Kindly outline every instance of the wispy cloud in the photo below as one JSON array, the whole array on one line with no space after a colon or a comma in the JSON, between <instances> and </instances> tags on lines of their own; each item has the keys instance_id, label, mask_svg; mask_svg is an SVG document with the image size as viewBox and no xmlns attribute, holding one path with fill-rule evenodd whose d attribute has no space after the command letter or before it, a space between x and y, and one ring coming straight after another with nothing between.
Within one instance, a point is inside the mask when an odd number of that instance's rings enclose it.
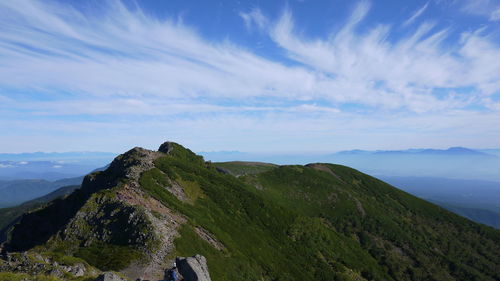
<instances>
[{"instance_id":1,"label":"wispy cloud","mask_svg":"<svg viewBox=\"0 0 500 281\"><path fill-rule=\"evenodd\" d=\"M258 8L254 8L247 12L240 12L239 15L244 21L247 30L251 30L254 25L258 28L260 29L264 29L267 25L268 23L268 19L263 15L262 11Z\"/></svg>"},{"instance_id":2,"label":"wispy cloud","mask_svg":"<svg viewBox=\"0 0 500 281\"><path fill-rule=\"evenodd\" d=\"M406 26L411 24L419 17L424 13L427 8L429 4L429 2L426 3L426 4L419 9L409 18L403 23L403 26Z\"/></svg>"},{"instance_id":3,"label":"wispy cloud","mask_svg":"<svg viewBox=\"0 0 500 281\"><path fill-rule=\"evenodd\" d=\"M459 5L461 5L461 10L466 13L485 17L492 21L496 21L500 20L500 2L493 0L465 0L461 1L458 1Z\"/></svg>"},{"instance_id":4,"label":"wispy cloud","mask_svg":"<svg viewBox=\"0 0 500 281\"><path fill-rule=\"evenodd\" d=\"M380 25L364 33L356 32L357 24L362 21L369 8L368 2L360 2L356 7L351 17L344 28L324 39L313 39L300 37L294 33L294 23L290 12L286 11L276 23L270 34L274 41L287 51L289 58L300 62L310 68L318 70L329 77L335 77L318 84L324 87L326 96L341 102L356 102L391 108L406 107L417 112L462 107L484 95L489 95L499 91L500 71L500 63L492 63L495 56L500 55L500 48L483 34L483 30L463 34L461 41L452 46L444 43L450 32L446 29L437 29L433 23L427 22L420 23L417 28L407 36L394 41L388 40L391 30L390 26ZM468 96L453 95L453 89L473 87ZM443 98L433 94L434 89L446 89L447 93Z\"/></svg>"},{"instance_id":5,"label":"wispy cloud","mask_svg":"<svg viewBox=\"0 0 500 281\"><path fill-rule=\"evenodd\" d=\"M7 132L0 145L15 141L28 143L30 139L20 140L19 135L36 136L40 141L58 143L47 135L64 135L66 143L73 140L83 142L87 139L81 135L107 132L132 135L129 141L160 142L168 135L176 136L188 144L193 143L182 135L198 131L195 139L202 139L202 133L214 135L213 144L230 134L232 138L257 140L267 133L271 139L292 135L297 138L302 134L324 140L350 131L349 143L360 132L372 128L405 128L415 124L430 131L440 122L439 129L457 127L461 121L474 120L485 130L499 117L498 103L492 97L500 92L500 48L487 30L481 29L463 33L458 41L452 38L450 29L440 27L436 23L421 20L428 3L409 16L403 29L405 36L393 37L393 26L380 24L359 30L370 11L371 3L363 0L355 6L349 18L338 31L319 37L311 38L296 31L297 24L291 11L285 10L280 18L269 18L258 8L239 14L248 29L258 28L270 38L282 57L269 58L230 41L211 41L188 25L173 19L160 20L136 9L127 8L119 1L106 1L101 13L89 13L50 1L19 0L0 2L0 113L4 122L0 122L0 131ZM367 118L367 114L380 117L376 122ZM116 147L112 141L107 140L109 147ZM120 116L111 121L106 116ZM392 114L398 114L400 120L395 120ZM479 113L477 106L487 110ZM29 133L19 133L20 127ZM139 126L140 132L131 126Z\"/></svg>"}]
</instances>

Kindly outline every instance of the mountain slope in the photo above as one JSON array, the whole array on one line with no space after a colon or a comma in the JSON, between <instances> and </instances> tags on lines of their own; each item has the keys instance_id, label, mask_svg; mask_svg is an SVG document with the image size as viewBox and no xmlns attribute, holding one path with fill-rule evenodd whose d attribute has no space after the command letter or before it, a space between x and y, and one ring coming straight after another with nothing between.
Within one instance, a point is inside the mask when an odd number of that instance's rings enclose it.
<instances>
[{"instance_id":1,"label":"mountain slope","mask_svg":"<svg viewBox=\"0 0 500 281\"><path fill-rule=\"evenodd\" d=\"M81 186L79 185L70 185L61 187L50 193L45 195L23 203L19 205L14 207L4 208L0 208L0 229L4 228L15 221L21 216L25 213L31 210L37 209L51 201L56 199L71 194L75 190Z\"/></svg>"},{"instance_id":2,"label":"mountain slope","mask_svg":"<svg viewBox=\"0 0 500 281\"><path fill-rule=\"evenodd\" d=\"M463 280L488 280L487 275L498 276L498 255L493 252L488 255L483 255L493 248L498 250L498 233L489 228L484 228L438 207L400 191L378 180L343 166L327 164L317 164L308 166L322 172L322 174L300 166L281 167L273 171L259 175L257 180L263 187L261 191L282 205L292 209L300 208L302 213L323 218L330 222L338 232L358 240L362 248L370 253L378 261L379 265L387 269L392 278L396 280L452 280L452 278ZM481 264L481 271L469 266ZM465 256L455 250L468 251Z\"/></svg>"},{"instance_id":3,"label":"mountain slope","mask_svg":"<svg viewBox=\"0 0 500 281\"><path fill-rule=\"evenodd\" d=\"M190 256L198 253L207 257L212 280L499 280L500 232L464 219L436 206L398 190L380 181L347 167L327 164L313 164L305 166L268 166L264 169L241 163L220 164L205 162L203 158L175 143L164 143L157 152L136 148L116 158L107 170L87 176L81 188L64 199L58 199L45 208L27 214L9 232L4 249L11 252L24 251L76 256L102 270L119 270L130 278L157 278L175 256ZM222 165L225 170L238 171L238 178L221 170Z\"/></svg>"}]
</instances>

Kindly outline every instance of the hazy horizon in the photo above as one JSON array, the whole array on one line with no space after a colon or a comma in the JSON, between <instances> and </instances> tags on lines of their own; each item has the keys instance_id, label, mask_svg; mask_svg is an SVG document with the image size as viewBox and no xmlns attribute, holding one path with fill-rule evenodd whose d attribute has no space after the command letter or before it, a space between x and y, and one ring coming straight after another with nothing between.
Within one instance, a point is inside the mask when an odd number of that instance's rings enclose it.
<instances>
[{"instance_id":1,"label":"hazy horizon","mask_svg":"<svg viewBox=\"0 0 500 281\"><path fill-rule=\"evenodd\" d=\"M198 154L209 153L239 153L262 154L268 155L271 154L283 154L287 155L300 154L308 154L310 153L315 154L334 153L354 151L379 152L392 151L427 150L425 149L438 150L447 150L451 148L464 148L481 152L489 150L500 150L500 147L487 147L479 148L459 146L451 146L447 147L410 147L399 149L371 149L353 148L341 150L300 150L280 151L260 150L256 151L250 150L208 150L192 151ZM0 155L3 156L9 155L36 154L40 153L43 154L78 154L82 153L91 154L114 154L119 155L134 147L139 146L137 145L122 151L104 151L82 150L54 151L24 151L16 152L0 151ZM142 147L151 150L156 150L158 147ZM190 147L185 147L187 148L192 150Z\"/></svg>"}]
</instances>

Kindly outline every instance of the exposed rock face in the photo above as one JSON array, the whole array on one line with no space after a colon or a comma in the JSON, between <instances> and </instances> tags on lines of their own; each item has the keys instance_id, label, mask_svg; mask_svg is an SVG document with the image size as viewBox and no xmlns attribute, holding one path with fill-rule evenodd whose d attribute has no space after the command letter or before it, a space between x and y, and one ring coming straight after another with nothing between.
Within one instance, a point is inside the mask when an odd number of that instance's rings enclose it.
<instances>
[{"instance_id":1,"label":"exposed rock face","mask_svg":"<svg viewBox=\"0 0 500 281\"><path fill-rule=\"evenodd\" d=\"M184 277L184 281L211 281L205 256L195 255L197 256L184 258L185 257L179 257L175 260L180 274Z\"/></svg>"},{"instance_id":2,"label":"exposed rock face","mask_svg":"<svg viewBox=\"0 0 500 281\"><path fill-rule=\"evenodd\" d=\"M102 274L96 279L93 281L127 281L116 274L111 272L104 272L106 273Z\"/></svg>"},{"instance_id":3,"label":"exposed rock face","mask_svg":"<svg viewBox=\"0 0 500 281\"><path fill-rule=\"evenodd\" d=\"M158 150L160 152L162 152L168 154L172 151L173 147L173 143L168 141L166 142L161 145L160 146Z\"/></svg>"}]
</instances>

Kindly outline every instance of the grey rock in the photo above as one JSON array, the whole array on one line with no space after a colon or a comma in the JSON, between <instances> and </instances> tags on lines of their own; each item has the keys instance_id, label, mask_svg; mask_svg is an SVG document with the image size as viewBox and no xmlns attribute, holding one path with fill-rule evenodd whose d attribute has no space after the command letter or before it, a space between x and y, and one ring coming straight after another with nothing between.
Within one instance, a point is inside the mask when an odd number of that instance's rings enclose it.
<instances>
[{"instance_id":1,"label":"grey rock","mask_svg":"<svg viewBox=\"0 0 500 281\"><path fill-rule=\"evenodd\" d=\"M96 279L93 281L128 281L124 279L116 274L112 272L106 272L102 274Z\"/></svg>"},{"instance_id":2,"label":"grey rock","mask_svg":"<svg viewBox=\"0 0 500 281\"><path fill-rule=\"evenodd\" d=\"M211 281L205 256L195 255L197 256L184 258L185 257L180 257L176 259L176 262L179 273L184 277L184 281Z\"/></svg>"},{"instance_id":3,"label":"grey rock","mask_svg":"<svg viewBox=\"0 0 500 281\"><path fill-rule=\"evenodd\" d=\"M158 151L168 154L173 150L173 143L168 141L160 145L159 149L158 150Z\"/></svg>"},{"instance_id":4,"label":"grey rock","mask_svg":"<svg viewBox=\"0 0 500 281\"><path fill-rule=\"evenodd\" d=\"M83 264L79 263L74 266L71 267L70 272L71 273L77 277L79 277L85 275L85 266Z\"/></svg>"}]
</instances>

